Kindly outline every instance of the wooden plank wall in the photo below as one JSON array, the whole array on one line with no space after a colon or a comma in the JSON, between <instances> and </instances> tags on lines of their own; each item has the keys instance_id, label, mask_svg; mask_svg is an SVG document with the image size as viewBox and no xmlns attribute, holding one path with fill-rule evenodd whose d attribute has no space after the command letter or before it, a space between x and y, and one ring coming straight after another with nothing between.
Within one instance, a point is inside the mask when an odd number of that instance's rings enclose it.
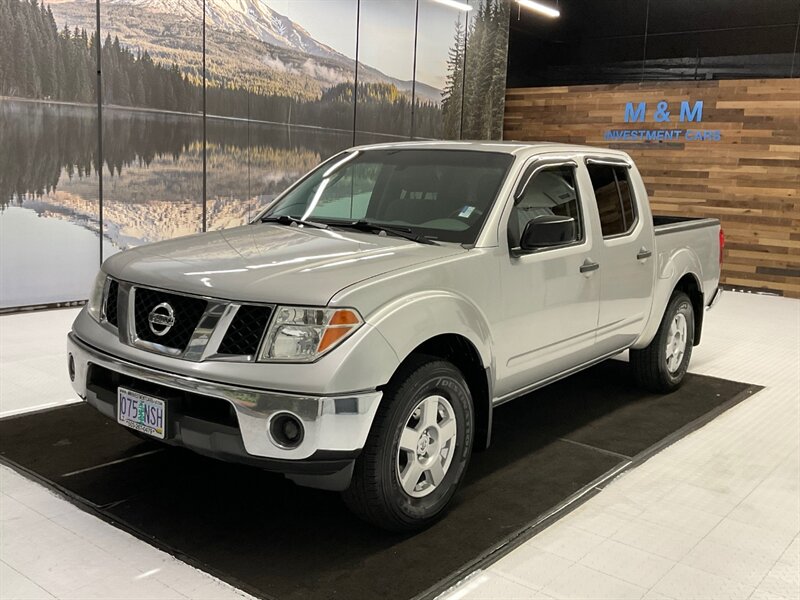
<instances>
[{"instance_id":1,"label":"wooden plank wall","mask_svg":"<svg viewBox=\"0 0 800 600\"><path fill-rule=\"evenodd\" d=\"M800 96L800 79L781 79L680 82L507 89L503 138L507 140L536 140L557 141L624 149L634 158L644 178L655 214L719 217L727 239L722 281L731 287L761 290L800 298ZM721 141L608 142L603 133L610 129L656 129L664 127L721 130ZM679 109L682 100L704 100L703 123L678 123ZM647 102L647 115L645 123L624 123L625 103ZM657 102L667 100L672 117L670 124L652 121Z\"/></svg>"}]
</instances>

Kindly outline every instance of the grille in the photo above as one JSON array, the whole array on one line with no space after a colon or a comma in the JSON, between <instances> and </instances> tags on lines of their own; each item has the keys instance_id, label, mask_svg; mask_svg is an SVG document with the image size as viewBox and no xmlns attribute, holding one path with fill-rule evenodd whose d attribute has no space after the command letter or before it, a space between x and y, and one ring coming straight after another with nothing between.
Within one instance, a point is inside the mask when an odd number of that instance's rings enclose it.
<instances>
[{"instance_id":1,"label":"grille","mask_svg":"<svg viewBox=\"0 0 800 600\"><path fill-rule=\"evenodd\" d=\"M139 339L177 349L181 351L185 349L207 306L207 302L201 299L144 288L135 288L134 310L136 335ZM167 303L172 307L174 316L174 323L165 335L156 335L150 328L148 318L151 311L161 303Z\"/></svg>"},{"instance_id":2,"label":"grille","mask_svg":"<svg viewBox=\"0 0 800 600\"><path fill-rule=\"evenodd\" d=\"M119 285L116 280L111 280L109 283L106 300L105 311L105 315L107 322L116 327L118 326L118 297Z\"/></svg>"},{"instance_id":3,"label":"grille","mask_svg":"<svg viewBox=\"0 0 800 600\"><path fill-rule=\"evenodd\" d=\"M255 355L270 316L272 308L263 306L243 305L238 310L219 347L218 353L236 355Z\"/></svg>"}]
</instances>

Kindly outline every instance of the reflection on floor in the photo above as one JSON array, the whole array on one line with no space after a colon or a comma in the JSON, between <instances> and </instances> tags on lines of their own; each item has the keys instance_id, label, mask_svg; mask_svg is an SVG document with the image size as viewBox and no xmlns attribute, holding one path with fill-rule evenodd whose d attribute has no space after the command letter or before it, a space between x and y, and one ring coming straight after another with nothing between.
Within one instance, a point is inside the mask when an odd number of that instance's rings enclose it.
<instances>
[{"instance_id":1,"label":"reflection on floor","mask_svg":"<svg viewBox=\"0 0 800 600\"><path fill-rule=\"evenodd\" d=\"M766 389L622 477L584 505L484 571L474 574L450 594L451 598L800 598L800 497L800 441L797 434L800 423L800 301L729 293L708 316L702 345L694 353L692 371L765 385ZM0 598L231 598L245 595L87 514L3 466L0 470ZM66 310L0 317L0 415L60 402L73 397L64 374L64 336L76 311Z\"/></svg>"}]
</instances>

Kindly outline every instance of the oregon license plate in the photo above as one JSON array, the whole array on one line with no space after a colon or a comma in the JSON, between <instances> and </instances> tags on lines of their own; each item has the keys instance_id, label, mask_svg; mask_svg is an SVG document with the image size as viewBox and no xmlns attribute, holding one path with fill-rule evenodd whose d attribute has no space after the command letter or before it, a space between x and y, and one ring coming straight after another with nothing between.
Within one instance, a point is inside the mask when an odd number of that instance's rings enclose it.
<instances>
[{"instance_id":1,"label":"oregon license plate","mask_svg":"<svg viewBox=\"0 0 800 600\"><path fill-rule=\"evenodd\" d=\"M160 439L165 439L166 421L166 404L164 400L120 387L118 391L118 402L117 419L119 423L125 426Z\"/></svg>"}]
</instances>

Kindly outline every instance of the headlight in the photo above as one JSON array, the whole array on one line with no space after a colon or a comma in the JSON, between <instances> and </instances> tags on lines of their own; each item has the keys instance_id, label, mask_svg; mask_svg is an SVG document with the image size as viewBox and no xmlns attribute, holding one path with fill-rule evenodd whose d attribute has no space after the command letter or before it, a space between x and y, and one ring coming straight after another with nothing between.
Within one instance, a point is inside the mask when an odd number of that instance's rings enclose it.
<instances>
[{"instance_id":1,"label":"headlight","mask_svg":"<svg viewBox=\"0 0 800 600\"><path fill-rule=\"evenodd\" d=\"M107 276L102 270L97 275L94 281L87 304L87 313L99 322L101 317L104 292Z\"/></svg>"},{"instance_id":2,"label":"headlight","mask_svg":"<svg viewBox=\"0 0 800 600\"><path fill-rule=\"evenodd\" d=\"M354 332L364 322L354 309L323 309L304 307L281 306L276 309L276 313L267 332L266 339L259 358L260 361L281 361L310 362L332 349Z\"/></svg>"}]
</instances>

